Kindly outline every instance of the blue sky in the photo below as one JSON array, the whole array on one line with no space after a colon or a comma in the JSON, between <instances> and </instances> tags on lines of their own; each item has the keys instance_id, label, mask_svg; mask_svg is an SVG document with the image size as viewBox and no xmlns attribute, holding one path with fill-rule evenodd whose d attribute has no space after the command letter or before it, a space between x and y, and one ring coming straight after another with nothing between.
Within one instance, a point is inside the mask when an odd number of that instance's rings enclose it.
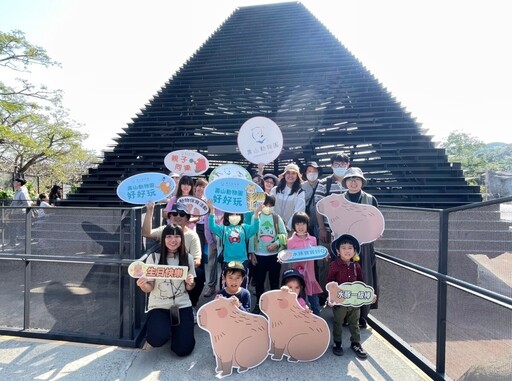
<instances>
[{"instance_id":1,"label":"blue sky","mask_svg":"<svg viewBox=\"0 0 512 381\"><path fill-rule=\"evenodd\" d=\"M508 2L503 0L475 1L336 0L301 1L379 80L434 137L435 142L445 138L450 131L458 130L466 132L486 142L500 141L512 144L512 116L509 110L512 103L512 54L509 49L512 26ZM178 1L156 0L138 1L118 0L1 0L0 5L0 29L4 32L20 28L31 42L44 47L52 58L62 63L62 68L33 70L31 79L64 91L64 103L74 119L83 124L82 131L91 135L85 143L87 148L99 150L107 148L111 141L179 68L238 6L264 4L272 1L219 0L215 1L199 0ZM2 81L7 74L0 69Z\"/></svg>"}]
</instances>

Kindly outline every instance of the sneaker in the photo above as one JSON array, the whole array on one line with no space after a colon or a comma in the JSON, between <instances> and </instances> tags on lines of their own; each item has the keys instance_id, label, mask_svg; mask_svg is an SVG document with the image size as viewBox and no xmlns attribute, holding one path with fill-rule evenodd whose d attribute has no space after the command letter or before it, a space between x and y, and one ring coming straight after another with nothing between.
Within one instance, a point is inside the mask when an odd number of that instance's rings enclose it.
<instances>
[{"instance_id":1,"label":"sneaker","mask_svg":"<svg viewBox=\"0 0 512 381\"><path fill-rule=\"evenodd\" d=\"M367 324L366 319L361 317L359 320L359 327L363 329L366 329L367 328Z\"/></svg>"},{"instance_id":2,"label":"sneaker","mask_svg":"<svg viewBox=\"0 0 512 381\"><path fill-rule=\"evenodd\" d=\"M360 343L352 343L351 346L352 349L355 353L358 358L362 359L366 359L367 357L367 352L365 352Z\"/></svg>"},{"instance_id":3,"label":"sneaker","mask_svg":"<svg viewBox=\"0 0 512 381\"><path fill-rule=\"evenodd\" d=\"M194 324L197 324L197 312L195 307L192 307L193 315Z\"/></svg>"},{"instance_id":4,"label":"sneaker","mask_svg":"<svg viewBox=\"0 0 512 381\"><path fill-rule=\"evenodd\" d=\"M341 345L335 344L332 349L334 355L338 356L342 356L344 353L343 349Z\"/></svg>"},{"instance_id":5,"label":"sneaker","mask_svg":"<svg viewBox=\"0 0 512 381\"><path fill-rule=\"evenodd\" d=\"M211 287L202 295L205 297L211 297L213 295L217 294L217 289L215 287Z\"/></svg>"}]
</instances>

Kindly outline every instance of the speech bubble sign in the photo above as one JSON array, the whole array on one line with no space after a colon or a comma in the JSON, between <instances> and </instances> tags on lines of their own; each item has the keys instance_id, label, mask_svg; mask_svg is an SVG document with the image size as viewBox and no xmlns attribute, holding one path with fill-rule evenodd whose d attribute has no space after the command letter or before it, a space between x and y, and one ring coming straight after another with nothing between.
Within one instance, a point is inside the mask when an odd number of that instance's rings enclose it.
<instances>
[{"instance_id":1,"label":"speech bubble sign","mask_svg":"<svg viewBox=\"0 0 512 381\"><path fill-rule=\"evenodd\" d=\"M289 263L305 261L321 259L327 257L329 253L326 247L322 246L311 246L311 247L295 249L289 249L281 250L278 254L278 260L283 263Z\"/></svg>"},{"instance_id":2,"label":"speech bubble sign","mask_svg":"<svg viewBox=\"0 0 512 381\"><path fill-rule=\"evenodd\" d=\"M268 323L264 316L249 313L238 308L234 299L220 296L214 300L203 305L197 312L198 319L198 326L209 333L213 352L216 359L216 368L217 378L222 378L231 374L234 367L240 374L261 364L267 357L270 346L270 340L268 332Z\"/></svg>"},{"instance_id":3,"label":"speech bubble sign","mask_svg":"<svg viewBox=\"0 0 512 381\"><path fill-rule=\"evenodd\" d=\"M177 150L169 153L165 156L164 161L165 166L171 171L175 173L191 176L197 176L207 171L209 167L209 162L207 158L198 152L190 150Z\"/></svg>"},{"instance_id":4,"label":"speech bubble sign","mask_svg":"<svg viewBox=\"0 0 512 381\"><path fill-rule=\"evenodd\" d=\"M190 196L182 196L177 200L181 203L186 207L187 211L190 215L197 216L201 216L205 215L209 213L209 208L206 202L196 197Z\"/></svg>"},{"instance_id":5,"label":"speech bubble sign","mask_svg":"<svg viewBox=\"0 0 512 381\"><path fill-rule=\"evenodd\" d=\"M265 193L258 185L253 182L246 179L234 178L220 178L208 184L205 190L205 195L208 200L211 200L215 208L225 212L234 213L245 213L254 210L259 204L264 202L265 198Z\"/></svg>"},{"instance_id":6,"label":"speech bubble sign","mask_svg":"<svg viewBox=\"0 0 512 381\"><path fill-rule=\"evenodd\" d=\"M313 361L321 357L326 351L329 346L330 340L330 330L325 320L302 308L297 299L297 294L289 290L288 286L284 286L279 290L274 290L268 291L261 295L259 302L260 309L269 318L269 332L272 344L270 352L272 360L281 361L285 355L289 362L305 361Z\"/></svg>"},{"instance_id":7,"label":"speech bubble sign","mask_svg":"<svg viewBox=\"0 0 512 381\"><path fill-rule=\"evenodd\" d=\"M135 261L130 264L128 268L128 274L133 278L142 278L140 277L155 279L161 279L184 280L186 279L188 272L188 266L171 266L167 265L147 264L141 261Z\"/></svg>"},{"instance_id":8,"label":"speech bubble sign","mask_svg":"<svg viewBox=\"0 0 512 381\"><path fill-rule=\"evenodd\" d=\"M176 184L172 178L164 174L148 172L132 176L126 179L119 184L116 191L118 197L124 201L133 204L144 204L149 201L157 202L166 198L173 194Z\"/></svg>"},{"instance_id":9,"label":"speech bubble sign","mask_svg":"<svg viewBox=\"0 0 512 381\"><path fill-rule=\"evenodd\" d=\"M266 164L271 162L279 156L283 147L283 135L278 125L270 119L265 117L253 117L245 122L241 127L239 131L237 140L240 153L249 161L255 164L263 163Z\"/></svg>"},{"instance_id":10,"label":"speech bubble sign","mask_svg":"<svg viewBox=\"0 0 512 381\"><path fill-rule=\"evenodd\" d=\"M379 238L383 233L385 224L383 214L373 205L354 203L346 199L344 195L332 194L318 201L316 207L319 213L327 217L331 229L335 238L343 234L349 234L353 236L358 240L360 244L372 242Z\"/></svg>"},{"instance_id":11,"label":"speech bubble sign","mask_svg":"<svg viewBox=\"0 0 512 381\"><path fill-rule=\"evenodd\" d=\"M360 281L355 281L353 282L345 282L339 285L335 282L330 282L326 284L326 289L328 293L331 304L336 305L359 307L364 305L373 303L374 295L374 289L370 286Z\"/></svg>"},{"instance_id":12,"label":"speech bubble sign","mask_svg":"<svg viewBox=\"0 0 512 381\"><path fill-rule=\"evenodd\" d=\"M209 182L212 182L220 178L241 178L249 180L252 180L251 174L247 170L241 166L234 164L223 164L214 169L210 174L209 178Z\"/></svg>"}]
</instances>

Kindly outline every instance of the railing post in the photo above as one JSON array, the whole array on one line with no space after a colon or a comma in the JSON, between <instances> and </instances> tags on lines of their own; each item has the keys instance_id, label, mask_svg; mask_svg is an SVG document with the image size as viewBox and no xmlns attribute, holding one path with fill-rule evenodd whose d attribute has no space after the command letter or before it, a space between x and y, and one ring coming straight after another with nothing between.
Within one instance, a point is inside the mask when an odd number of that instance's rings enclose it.
<instances>
[{"instance_id":1,"label":"railing post","mask_svg":"<svg viewBox=\"0 0 512 381\"><path fill-rule=\"evenodd\" d=\"M436 372L442 375L445 375L446 351L446 328L447 306L447 286L446 281L442 279L438 279L437 312L437 322L436 326L437 330L436 339ZM448 275L448 230L449 214L444 210L440 211L439 236L439 255L438 272L444 275Z\"/></svg>"}]
</instances>

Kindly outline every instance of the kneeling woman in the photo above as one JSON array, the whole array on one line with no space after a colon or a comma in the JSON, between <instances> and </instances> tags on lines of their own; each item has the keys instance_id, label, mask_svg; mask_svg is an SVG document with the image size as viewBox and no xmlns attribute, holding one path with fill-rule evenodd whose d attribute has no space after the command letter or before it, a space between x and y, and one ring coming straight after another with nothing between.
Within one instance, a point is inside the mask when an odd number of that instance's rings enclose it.
<instances>
[{"instance_id":1,"label":"kneeling woman","mask_svg":"<svg viewBox=\"0 0 512 381\"><path fill-rule=\"evenodd\" d=\"M188 267L188 274L185 280L176 280L160 279L152 280L141 278L137 280L137 284L143 292L149 293L147 329L146 340L152 347L159 347L171 340L171 350L179 356L185 356L191 353L195 347L194 328L194 321L191 301L187 292L194 288L195 269L193 257L186 253L184 235L182 229L176 225L168 225L163 230L161 240L160 254L150 255L146 263Z\"/></svg>"}]
</instances>

